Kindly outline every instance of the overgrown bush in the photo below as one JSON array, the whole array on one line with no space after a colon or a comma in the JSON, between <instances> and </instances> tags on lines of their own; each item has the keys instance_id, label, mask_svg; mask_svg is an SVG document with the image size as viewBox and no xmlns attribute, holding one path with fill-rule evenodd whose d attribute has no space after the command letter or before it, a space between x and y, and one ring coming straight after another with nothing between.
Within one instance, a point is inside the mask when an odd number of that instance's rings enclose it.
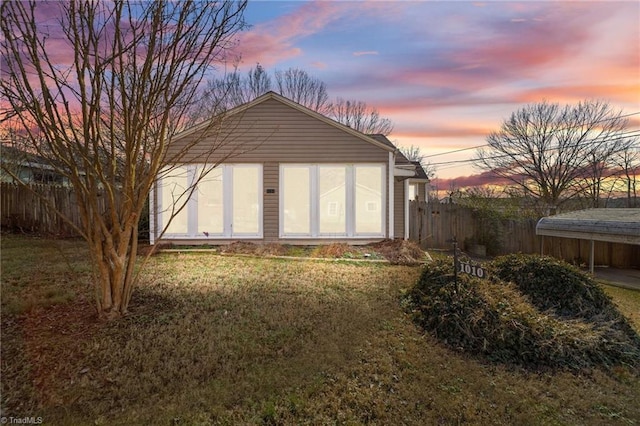
<instances>
[{"instance_id":1,"label":"overgrown bush","mask_svg":"<svg viewBox=\"0 0 640 426\"><path fill-rule=\"evenodd\" d=\"M587 319L601 315L605 315L607 319L618 319L620 315L617 312L610 299L591 277L573 266L551 257L531 255L514 254L501 257L494 260L491 265L492 274L504 281L512 282L519 288L521 292L529 297L532 304L541 311L553 310L556 315L566 317Z\"/></svg>"},{"instance_id":2,"label":"overgrown bush","mask_svg":"<svg viewBox=\"0 0 640 426\"><path fill-rule=\"evenodd\" d=\"M392 264L397 265L417 265L423 263L426 259L425 253L417 243L413 241L399 239L395 240L388 239L371 245L372 248L379 253Z\"/></svg>"},{"instance_id":3,"label":"overgrown bush","mask_svg":"<svg viewBox=\"0 0 640 426\"><path fill-rule=\"evenodd\" d=\"M414 288L408 294L409 305L416 322L427 331L454 349L482 356L492 361L516 364L533 368L543 366L576 369L599 365L609 366L623 364L640 365L640 340L633 330L620 326L621 322L608 319L592 320L585 318L558 317L551 311L541 312L516 285L496 278L492 280L481 280L460 274L455 284L452 262L440 261L426 266ZM618 318L625 319L618 313Z\"/></svg>"}]
</instances>

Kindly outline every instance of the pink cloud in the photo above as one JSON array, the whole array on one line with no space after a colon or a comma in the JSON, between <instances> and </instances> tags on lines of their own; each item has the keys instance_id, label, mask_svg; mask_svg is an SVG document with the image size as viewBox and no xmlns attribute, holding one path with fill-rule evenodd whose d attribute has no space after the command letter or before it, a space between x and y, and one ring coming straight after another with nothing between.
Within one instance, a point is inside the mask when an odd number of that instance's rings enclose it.
<instances>
[{"instance_id":1,"label":"pink cloud","mask_svg":"<svg viewBox=\"0 0 640 426\"><path fill-rule=\"evenodd\" d=\"M487 185L493 185L504 186L513 183L507 179L497 176L492 171L488 171L477 174L452 178L438 178L437 181L438 188L441 190L453 187L458 189L471 187L475 187Z\"/></svg>"},{"instance_id":2,"label":"pink cloud","mask_svg":"<svg viewBox=\"0 0 640 426\"><path fill-rule=\"evenodd\" d=\"M380 53L376 51L357 51L352 53L353 56L357 56L372 55L377 55Z\"/></svg>"},{"instance_id":3,"label":"pink cloud","mask_svg":"<svg viewBox=\"0 0 640 426\"><path fill-rule=\"evenodd\" d=\"M435 138L454 138L477 137L484 138L491 132L496 130L495 127L485 126L487 127L471 127L463 125L457 126L440 126L428 125L422 128L411 131L401 131L392 133L394 137L405 138L416 138L418 137L426 139Z\"/></svg>"},{"instance_id":4,"label":"pink cloud","mask_svg":"<svg viewBox=\"0 0 640 426\"><path fill-rule=\"evenodd\" d=\"M304 52L294 44L299 40L323 29L339 15L340 4L332 2L308 2L297 8L292 12L281 16L271 21L257 25L249 31L240 35L238 45L235 50L245 64L253 64L258 62L267 67L272 66L282 61L299 56Z\"/></svg>"},{"instance_id":5,"label":"pink cloud","mask_svg":"<svg viewBox=\"0 0 640 426\"><path fill-rule=\"evenodd\" d=\"M530 103L542 101L544 99L550 99L555 102L574 103L586 99L604 99L611 102L630 103L638 103L640 100L640 84L631 84L627 85L623 84L601 84L599 85L578 85L556 86L543 87L528 91L521 92L515 97L518 102L525 103Z\"/></svg>"}]
</instances>

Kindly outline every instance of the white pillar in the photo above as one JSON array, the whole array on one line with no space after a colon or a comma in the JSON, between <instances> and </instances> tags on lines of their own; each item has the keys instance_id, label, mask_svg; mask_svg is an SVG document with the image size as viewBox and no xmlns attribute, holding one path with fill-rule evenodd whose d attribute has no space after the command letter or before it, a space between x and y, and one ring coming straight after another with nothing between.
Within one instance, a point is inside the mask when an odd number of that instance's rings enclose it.
<instances>
[{"instance_id":1,"label":"white pillar","mask_svg":"<svg viewBox=\"0 0 640 426\"><path fill-rule=\"evenodd\" d=\"M404 186L404 240L408 240L409 238L409 183L409 179L405 179Z\"/></svg>"}]
</instances>

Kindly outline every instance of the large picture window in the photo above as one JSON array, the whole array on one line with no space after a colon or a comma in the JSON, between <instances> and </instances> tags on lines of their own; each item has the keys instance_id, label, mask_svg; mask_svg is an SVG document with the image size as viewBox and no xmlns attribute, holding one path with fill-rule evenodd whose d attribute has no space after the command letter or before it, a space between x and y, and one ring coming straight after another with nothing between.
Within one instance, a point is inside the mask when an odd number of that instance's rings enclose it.
<instances>
[{"instance_id":1,"label":"large picture window","mask_svg":"<svg viewBox=\"0 0 640 426\"><path fill-rule=\"evenodd\" d=\"M385 169L384 165L372 164L290 165L284 164L280 166L281 206L280 237L318 237L322 238L384 236L385 232Z\"/></svg>"},{"instance_id":2,"label":"large picture window","mask_svg":"<svg viewBox=\"0 0 640 426\"><path fill-rule=\"evenodd\" d=\"M355 232L358 234L379 233L383 226L382 215L383 208L382 197L384 185L382 168L375 166L357 166L355 169Z\"/></svg>"},{"instance_id":3,"label":"large picture window","mask_svg":"<svg viewBox=\"0 0 640 426\"><path fill-rule=\"evenodd\" d=\"M210 171L199 183L197 189L197 220L198 224L197 231L199 235L204 235L208 234L217 235L224 235L224 198L223 169L219 167ZM201 170L199 166L198 171Z\"/></svg>"},{"instance_id":4,"label":"large picture window","mask_svg":"<svg viewBox=\"0 0 640 426\"><path fill-rule=\"evenodd\" d=\"M177 167L166 172L159 185L159 197L162 201L160 204L160 211L163 219L162 226L167 228L165 233L174 234L188 234L188 226L187 199L188 195L187 191L190 185L190 178L187 167Z\"/></svg>"},{"instance_id":5,"label":"large picture window","mask_svg":"<svg viewBox=\"0 0 640 426\"><path fill-rule=\"evenodd\" d=\"M203 176L205 165L189 165L178 168L162 176L158 183L159 225L160 229L169 225L165 232L166 236L197 238L254 238L262 236L262 166L253 164L233 164L231 165L222 165L210 170ZM173 211L182 205L187 204L169 224L169 219ZM190 199L188 189L194 186Z\"/></svg>"},{"instance_id":6,"label":"large picture window","mask_svg":"<svg viewBox=\"0 0 640 426\"><path fill-rule=\"evenodd\" d=\"M319 223L319 235L345 235L347 230L346 227L346 167L342 166L319 166L317 170L318 176L319 194L318 201Z\"/></svg>"},{"instance_id":7,"label":"large picture window","mask_svg":"<svg viewBox=\"0 0 640 426\"><path fill-rule=\"evenodd\" d=\"M299 167L293 166L287 166L282 168L281 175L282 188L281 217L281 226L284 234L289 235L311 235L311 208L310 203L311 199L310 186L310 168L303 166Z\"/></svg>"}]
</instances>

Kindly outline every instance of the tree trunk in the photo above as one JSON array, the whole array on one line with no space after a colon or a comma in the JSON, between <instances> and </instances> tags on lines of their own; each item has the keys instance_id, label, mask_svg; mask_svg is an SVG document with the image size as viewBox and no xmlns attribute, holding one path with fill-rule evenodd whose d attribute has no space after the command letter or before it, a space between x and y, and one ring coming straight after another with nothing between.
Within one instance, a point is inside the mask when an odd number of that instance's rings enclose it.
<instances>
[{"instance_id":1,"label":"tree trunk","mask_svg":"<svg viewBox=\"0 0 640 426\"><path fill-rule=\"evenodd\" d=\"M118 318L127 314L132 291L136 281L133 273L135 266L137 254L137 223L120 234L121 240L115 245L109 237L104 241L90 242L89 247L93 255L97 268L95 280L96 307L99 318L108 320Z\"/></svg>"}]
</instances>

